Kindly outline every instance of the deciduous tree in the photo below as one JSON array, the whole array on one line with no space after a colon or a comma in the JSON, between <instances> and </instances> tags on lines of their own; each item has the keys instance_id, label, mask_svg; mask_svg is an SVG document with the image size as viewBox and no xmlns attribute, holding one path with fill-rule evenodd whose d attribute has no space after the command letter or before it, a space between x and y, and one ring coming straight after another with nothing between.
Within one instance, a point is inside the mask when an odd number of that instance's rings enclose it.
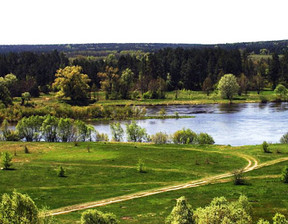
<instances>
[{"instance_id":1,"label":"deciduous tree","mask_svg":"<svg viewBox=\"0 0 288 224\"><path fill-rule=\"evenodd\" d=\"M229 100L231 104L234 95L238 93L239 86L237 82L236 77L232 74L225 74L220 80L218 84L218 89L221 96L223 98L229 99Z\"/></svg>"},{"instance_id":2,"label":"deciduous tree","mask_svg":"<svg viewBox=\"0 0 288 224\"><path fill-rule=\"evenodd\" d=\"M67 66L67 67L57 70L57 73L55 74L56 78L53 83L53 87L59 90L57 94L60 97L70 97L72 101L76 101L85 100L89 98L89 87L88 83L90 82L88 75L81 73L82 68L79 66Z\"/></svg>"}]
</instances>

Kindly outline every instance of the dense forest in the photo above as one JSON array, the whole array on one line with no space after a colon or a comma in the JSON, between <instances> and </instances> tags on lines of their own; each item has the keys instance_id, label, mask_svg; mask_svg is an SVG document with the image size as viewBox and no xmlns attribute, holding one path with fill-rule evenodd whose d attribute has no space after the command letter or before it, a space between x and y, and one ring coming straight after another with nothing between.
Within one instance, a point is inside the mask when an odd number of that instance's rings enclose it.
<instances>
[{"instance_id":1,"label":"dense forest","mask_svg":"<svg viewBox=\"0 0 288 224\"><path fill-rule=\"evenodd\" d=\"M182 48L184 47L173 48L169 47L158 50L154 52L135 52L117 55L111 54L105 57L81 56L70 58L64 53L56 50L44 53L26 51L22 52L14 53L13 52L0 54L0 77L4 77L8 74L14 74L18 80L9 89L12 96L21 96L22 93L29 92L33 96L38 96L40 91L45 92L49 92L55 79L55 74L59 68L64 68L67 66L78 66L83 74L88 74L87 83L93 92L101 88L106 94L107 99L122 99L137 98L140 94L146 98L165 98L164 91L169 91L181 89L192 90L202 90L208 92L216 88L216 84L224 74L232 73L236 76L240 87L239 94L252 90L261 91L264 87L275 88L277 84L282 84L286 85L288 81L288 52L286 51L280 55L276 52L271 53L269 49L261 49L261 57L252 57L248 50L216 48Z\"/></svg>"},{"instance_id":2,"label":"dense forest","mask_svg":"<svg viewBox=\"0 0 288 224\"><path fill-rule=\"evenodd\" d=\"M0 54L12 52L17 53L28 51L42 53L46 52L50 52L54 50L65 53L70 57L74 57L78 55L93 56L106 56L110 53L119 53L122 51L131 51L154 52L164 48L195 48L199 49L208 48L220 48L228 50L237 49L246 49L247 52L257 54L261 53L261 50L265 49L269 52L274 52L278 54L282 54L287 51L288 45L288 40L279 40L277 41L267 41L251 42L233 43L211 44L183 44L161 43L103 43L95 44L91 43L83 44L65 44L43 45L0 45Z\"/></svg>"}]
</instances>

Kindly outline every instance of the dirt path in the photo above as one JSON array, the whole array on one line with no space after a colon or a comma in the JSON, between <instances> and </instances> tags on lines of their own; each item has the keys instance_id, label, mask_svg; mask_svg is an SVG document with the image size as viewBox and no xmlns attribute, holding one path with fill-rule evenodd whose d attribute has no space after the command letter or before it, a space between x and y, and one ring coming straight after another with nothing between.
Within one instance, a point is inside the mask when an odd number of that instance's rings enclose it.
<instances>
[{"instance_id":1,"label":"dirt path","mask_svg":"<svg viewBox=\"0 0 288 224\"><path fill-rule=\"evenodd\" d=\"M228 178L233 176L232 172L225 173L192 181L182 184L155 189L147 191L139 192L132 194L115 197L98 201L91 202L80 204L64 207L50 211L50 215L54 216L68 213L81 210L97 207L103 206L115 203L149 196L166 192L189 188L202 186L211 183L227 182L230 181ZM248 165L242 169L243 172L247 172L266 166L268 166L288 160L288 157L278 159L262 163L263 164L258 164L258 161L254 157L247 155L237 153L233 154L245 159L248 161Z\"/></svg>"},{"instance_id":2,"label":"dirt path","mask_svg":"<svg viewBox=\"0 0 288 224\"><path fill-rule=\"evenodd\" d=\"M59 215L69 213L75 211L87 209L96 207L103 206L114 203L121 202L129 200L138 198L145 197L166 192L178 190L188 188L203 186L221 179L226 178L233 176L232 172L226 172L228 173L221 174L192 181L182 184L155 189L147 191L139 192L133 194L120 196L102 200L80 204L59 208L60 209L51 210L51 215ZM258 161L251 156L241 154L237 154L237 156L241 157L247 160L248 164L243 170L243 172L248 172L255 169L258 165Z\"/></svg>"}]
</instances>

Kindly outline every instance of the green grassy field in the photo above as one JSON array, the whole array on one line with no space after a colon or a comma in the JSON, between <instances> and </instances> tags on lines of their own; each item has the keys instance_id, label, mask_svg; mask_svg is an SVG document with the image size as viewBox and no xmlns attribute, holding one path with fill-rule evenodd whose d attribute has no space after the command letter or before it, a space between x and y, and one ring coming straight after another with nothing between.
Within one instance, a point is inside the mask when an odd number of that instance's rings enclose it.
<instances>
[{"instance_id":1,"label":"green grassy field","mask_svg":"<svg viewBox=\"0 0 288 224\"><path fill-rule=\"evenodd\" d=\"M1 142L0 151L8 151L17 155L13 157L13 170L1 171L0 186L0 194L10 193L15 189L20 192L29 194L38 207L47 206L51 209L124 195L173 185L228 172L245 167L248 162L239 155L250 155L257 159L260 163L270 161L288 156L288 145L270 145L271 153L263 153L260 146L231 147L214 145L210 146L164 145L121 143L80 143L78 147L71 143L37 143ZM253 218L261 217L270 218L277 210L287 214L287 185L279 183L279 175L283 166L288 165L288 161L261 168L246 174L249 185L234 186L232 182L213 184L196 188L174 191L114 204L99 208L100 210L112 212L124 223L162 223L171 210L175 203L175 199L182 195L186 196L194 208L208 204L213 197L224 196L231 200L235 199L242 193L248 196L254 208ZM62 223L77 223L80 219L81 211L65 214L56 217ZM139 173L136 168L139 159L143 160L147 169L147 173ZM66 170L67 177L63 178L57 177L56 170L61 164ZM29 154L24 154L24 144L29 148Z\"/></svg>"},{"instance_id":2,"label":"green grassy field","mask_svg":"<svg viewBox=\"0 0 288 224\"><path fill-rule=\"evenodd\" d=\"M221 97L215 93L211 93L208 97L206 93L201 91L181 90L177 93L178 97L175 100L176 91L166 92L166 99L149 99L127 100L106 100L104 92L97 93L98 97L98 101L94 104L109 105L162 105L185 104L204 104L225 103L229 103L229 100L225 99L221 99ZM240 96L235 96L233 101L234 103L261 102L261 97L265 97L269 101L275 100L276 96L273 91L266 90L260 92L260 94L254 91L249 91L247 95L243 94ZM33 102L39 106L51 106L59 104L59 101L52 92L51 94L46 94L42 95L38 98L32 98L31 102ZM21 100L15 97L14 102L19 104ZM63 101L60 103L65 104L65 102Z\"/></svg>"}]
</instances>

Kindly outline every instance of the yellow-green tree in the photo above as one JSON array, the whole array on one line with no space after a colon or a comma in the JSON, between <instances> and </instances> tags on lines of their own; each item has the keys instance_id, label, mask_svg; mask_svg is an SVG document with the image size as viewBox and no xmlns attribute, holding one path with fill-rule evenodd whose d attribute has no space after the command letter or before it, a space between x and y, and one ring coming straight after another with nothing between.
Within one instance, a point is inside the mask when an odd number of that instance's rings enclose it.
<instances>
[{"instance_id":1,"label":"yellow-green tree","mask_svg":"<svg viewBox=\"0 0 288 224\"><path fill-rule=\"evenodd\" d=\"M88 98L89 98L89 87L88 83L92 80L90 80L87 74L85 74L81 73L82 68L79 66L68 66L62 69L59 69L55 75L56 79L54 80L53 87L59 90L57 94L58 97L70 97L72 101L84 100Z\"/></svg>"},{"instance_id":2,"label":"yellow-green tree","mask_svg":"<svg viewBox=\"0 0 288 224\"><path fill-rule=\"evenodd\" d=\"M118 68L115 68L107 66L106 65L105 72L100 72L96 75L101 79L100 83L101 85L101 89L106 92L105 93L106 99L113 99L117 98L119 86L119 79L120 77L118 73Z\"/></svg>"}]
</instances>

